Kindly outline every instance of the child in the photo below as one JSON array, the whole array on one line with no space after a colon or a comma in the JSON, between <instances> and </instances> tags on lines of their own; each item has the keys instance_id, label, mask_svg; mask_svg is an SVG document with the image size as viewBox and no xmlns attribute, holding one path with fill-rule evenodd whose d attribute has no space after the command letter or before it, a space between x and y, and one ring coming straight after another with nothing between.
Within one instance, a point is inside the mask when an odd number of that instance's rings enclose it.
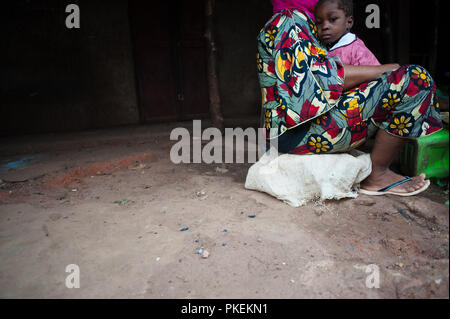
<instances>
[{"instance_id":1,"label":"child","mask_svg":"<svg viewBox=\"0 0 450 319\"><path fill-rule=\"evenodd\" d=\"M381 65L374 55L365 45L363 41L350 31L353 25L353 5L352 0L320 0L316 3L315 10L315 18L318 31L319 37L322 42L328 49L328 56L338 56L344 65Z\"/></svg>"}]
</instances>

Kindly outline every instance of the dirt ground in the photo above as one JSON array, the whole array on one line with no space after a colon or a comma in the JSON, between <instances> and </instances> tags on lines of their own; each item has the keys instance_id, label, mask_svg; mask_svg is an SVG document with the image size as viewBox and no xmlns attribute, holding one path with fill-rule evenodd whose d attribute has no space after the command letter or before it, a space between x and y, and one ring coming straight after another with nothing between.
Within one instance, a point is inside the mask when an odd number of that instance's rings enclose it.
<instances>
[{"instance_id":1,"label":"dirt ground","mask_svg":"<svg viewBox=\"0 0 450 319\"><path fill-rule=\"evenodd\" d=\"M373 197L362 195L355 199L314 203L296 209L266 194L244 189L246 173L251 164L227 164L224 170L216 164L173 164L168 157L173 142L169 138L170 131L177 123L160 125L141 126L66 134L51 134L0 139L0 150L0 298L445 298L449 298L449 229L448 194L435 184L422 195L406 198L391 196ZM80 270L80 288L68 289L65 284L68 264L77 264ZM378 265L380 272L380 288L366 288L366 265ZM28 157L24 167L8 168L3 165ZM210 253L204 259L197 251L202 248Z\"/></svg>"}]
</instances>

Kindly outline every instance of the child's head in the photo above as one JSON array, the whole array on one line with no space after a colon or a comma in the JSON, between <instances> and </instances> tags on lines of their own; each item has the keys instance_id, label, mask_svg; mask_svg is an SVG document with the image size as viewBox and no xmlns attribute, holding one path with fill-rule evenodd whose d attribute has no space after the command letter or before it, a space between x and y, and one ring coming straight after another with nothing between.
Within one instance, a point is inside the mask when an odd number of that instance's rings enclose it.
<instances>
[{"instance_id":1,"label":"child's head","mask_svg":"<svg viewBox=\"0 0 450 319\"><path fill-rule=\"evenodd\" d=\"M319 0L315 7L315 18L319 36L322 42L327 45L334 44L344 35L349 32L353 25L353 0Z\"/></svg>"}]
</instances>

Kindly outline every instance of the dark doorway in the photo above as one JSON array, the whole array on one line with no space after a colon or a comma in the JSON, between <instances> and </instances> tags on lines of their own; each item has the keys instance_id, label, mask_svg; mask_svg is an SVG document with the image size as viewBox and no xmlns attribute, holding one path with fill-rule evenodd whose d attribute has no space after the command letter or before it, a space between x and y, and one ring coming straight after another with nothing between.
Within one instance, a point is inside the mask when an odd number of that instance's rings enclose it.
<instances>
[{"instance_id":1,"label":"dark doorway","mask_svg":"<svg viewBox=\"0 0 450 319\"><path fill-rule=\"evenodd\" d=\"M134 41L136 69L141 116L142 122L149 122L173 120L185 120L209 117L208 97L206 73L206 43L204 35L204 1L179 0L175 1L148 1L130 0L130 16Z\"/></svg>"}]
</instances>

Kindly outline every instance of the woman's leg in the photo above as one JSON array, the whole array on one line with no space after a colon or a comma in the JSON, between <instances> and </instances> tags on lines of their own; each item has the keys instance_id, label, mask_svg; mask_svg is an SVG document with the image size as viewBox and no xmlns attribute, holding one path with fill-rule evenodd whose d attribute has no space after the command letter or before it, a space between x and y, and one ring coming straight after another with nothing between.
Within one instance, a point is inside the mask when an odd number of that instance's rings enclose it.
<instances>
[{"instance_id":1,"label":"woman's leg","mask_svg":"<svg viewBox=\"0 0 450 319\"><path fill-rule=\"evenodd\" d=\"M398 70L382 76L375 81L364 84L353 90L344 93L337 106L327 113L311 121L311 125L301 134L293 131L296 138L290 136L289 140L292 144L282 143L294 154L317 154L346 152L357 147L369 137L376 133L375 144L371 155L373 170L372 174L362 183L361 187L366 190L377 191L405 179L405 177L394 173L389 167L407 138L417 138L428 135L442 128L433 81L426 70L418 66L405 66ZM410 193L422 188L426 184L424 175L420 175L407 182L391 189L390 192Z\"/></svg>"},{"instance_id":2,"label":"woman's leg","mask_svg":"<svg viewBox=\"0 0 450 319\"><path fill-rule=\"evenodd\" d=\"M389 168L397 153L404 146L405 140L399 136L415 138L433 133L442 128L439 112L437 98L435 92L436 88L431 77L426 70L419 66L410 66L391 73L387 81L391 85L381 101L382 108L393 110L392 114L384 113L379 106L372 117L381 127L376 134L375 143L371 154L372 164L372 174L361 184L361 188L372 191L376 191L400 181L404 180L404 177L395 173ZM413 192L425 186L425 175L421 174L410 181L390 189L391 192L406 193ZM402 88L395 85L402 83Z\"/></svg>"},{"instance_id":3,"label":"woman's leg","mask_svg":"<svg viewBox=\"0 0 450 319\"><path fill-rule=\"evenodd\" d=\"M405 139L394 136L382 130L378 130L375 140L375 143L371 154L372 166L372 174L361 183L361 187L366 190L372 191L376 191L385 187L393 184L396 182L404 180L404 177L390 170L390 165L395 158L399 149L404 145ZM395 187L390 190L391 192L404 193L413 192L421 188L425 185L425 174L420 175L415 177L410 181Z\"/></svg>"}]
</instances>

